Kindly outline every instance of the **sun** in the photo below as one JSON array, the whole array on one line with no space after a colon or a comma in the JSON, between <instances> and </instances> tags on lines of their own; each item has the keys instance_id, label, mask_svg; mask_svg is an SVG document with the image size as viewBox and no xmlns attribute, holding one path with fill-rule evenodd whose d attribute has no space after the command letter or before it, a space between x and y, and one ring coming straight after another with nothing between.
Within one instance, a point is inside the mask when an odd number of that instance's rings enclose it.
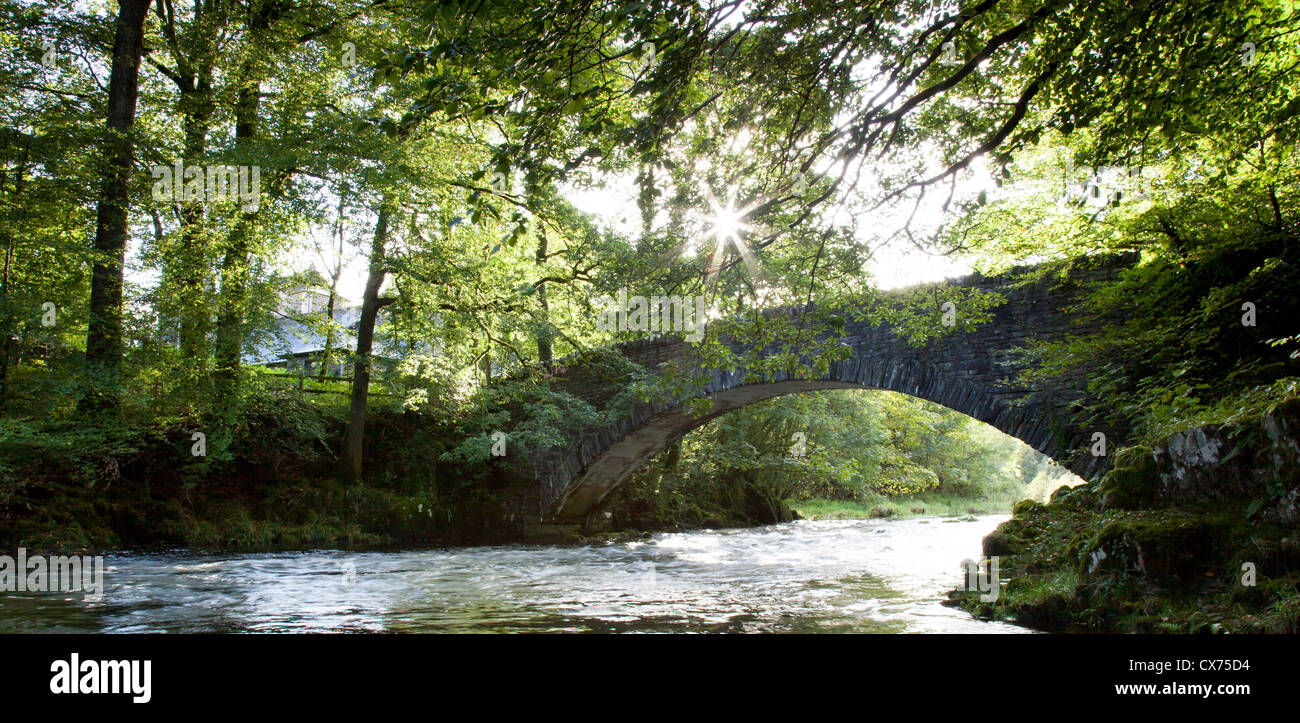
<instances>
[{"instance_id":1,"label":"sun","mask_svg":"<svg viewBox=\"0 0 1300 723\"><path fill-rule=\"evenodd\" d=\"M761 274L757 261L744 239L745 235L752 227L746 220L747 216L757 206L751 205L737 208L734 192L728 194L726 202L720 202L707 186L703 192L711 209L705 219L709 228L706 237L715 239L708 275L710 281L715 281L720 273L729 248L734 248L744 262L750 273L751 278L757 282Z\"/></svg>"},{"instance_id":2,"label":"sun","mask_svg":"<svg viewBox=\"0 0 1300 723\"><path fill-rule=\"evenodd\" d=\"M708 221L710 226L709 236L717 238L720 244L738 239L742 233L751 227L744 220L749 209L737 210L731 201L724 206L715 203Z\"/></svg>"}]
</instances>

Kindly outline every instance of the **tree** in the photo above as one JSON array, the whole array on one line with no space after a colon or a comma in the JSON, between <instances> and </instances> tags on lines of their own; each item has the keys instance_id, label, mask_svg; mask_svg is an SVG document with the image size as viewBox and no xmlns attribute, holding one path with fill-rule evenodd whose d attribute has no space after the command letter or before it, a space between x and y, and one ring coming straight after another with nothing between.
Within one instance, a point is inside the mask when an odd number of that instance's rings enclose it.
<instances>
[{"instance_id":1,"label":"tree","mask_svg":"<svg viewBox=\"0 0 1300 723\"><path fill-rule=\"evenodd\" d=\"M375 327L380 309L388 302L380 298L379 292L387 272L385 256L389 238L389 226L393 213L392 200L386 195L380 205L369 256L369 269L366 283L354 357L353 379L349 407L347 434L344 442L342 466L345 475L352 482L361 482L362 476L364 433L368 404L369 385L373 363L372 355Z\"/></svg>"},{"instance_id":2,"label":"tree","mask_svg":"<svg viewBox=\"0 0 1300 723\"><path fill-rule=\"evenodd\" d=\"M118 405L118 385L122 354L122 294L124 253L128 235L129 215L128 184L134 161L134 140L132 136L137 101L144 26L151 0L120 0L117 20L108 93L107 133L104 144L104 162L94 244L97 255L92 275L86 354L87 373L81 408L87 411L114 408Z\"/></svg>"}]
</instances>

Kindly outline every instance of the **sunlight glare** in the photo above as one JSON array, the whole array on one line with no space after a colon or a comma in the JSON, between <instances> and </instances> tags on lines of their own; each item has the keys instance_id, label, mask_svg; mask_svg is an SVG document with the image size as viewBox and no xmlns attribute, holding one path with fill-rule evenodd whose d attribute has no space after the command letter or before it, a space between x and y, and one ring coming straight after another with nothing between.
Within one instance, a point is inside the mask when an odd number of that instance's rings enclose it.
<instances>
[{"instance_id":1,"label":"sunlight glare","mask_svg":"<svg viewBox=\"0 0 1300 723\"><path fill-rule=\"evenodd\" d=\"M715 280L721 271L729 244L735 247L748 269L751 279L757 282L761 277L761 270L756 259L743 239L743 233L752 227L744 220L748 214L756 206L750 205L740 209L735 208L734 194L728 194L728 199L725 204L719 202L712 192L705 188L705 196L711 210L707 221L709 225L708 237L717 238L708 272L710 281Z\"/></svg>"},{"instance_id":2,"label":"sunlight glare","mask_svg":"<svg viewBox=\"0 0 1300 723\"><path fill-rule=\"evenodd\" d=\"M724 208L715 207L709 222L711 227L710 235L718 238L720 242L736 238L744 231L748 229L748 225L744 221L744 213L735 209L730 203Z\"/></svg>"}]
</instances>

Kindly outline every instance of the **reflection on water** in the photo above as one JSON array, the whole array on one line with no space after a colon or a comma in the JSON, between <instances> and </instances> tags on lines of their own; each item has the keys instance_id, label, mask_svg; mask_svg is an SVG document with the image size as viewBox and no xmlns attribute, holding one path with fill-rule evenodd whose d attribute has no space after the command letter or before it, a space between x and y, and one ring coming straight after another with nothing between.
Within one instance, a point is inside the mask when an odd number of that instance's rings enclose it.
<instances>
[{"instance_id":1,"label":"reflection on water","mask_svg":"<svg viewBox=\"0 0 1300 723\"><path fill-rule=\"evenodd\" d=\"M961 580L961 560L979 558L980 540L1006 516L961 519L803 521L753 529L658 534L642 541L581 547L505 546L376 553L324 552L233 555L127 554L108 557L103 600L89 603L76 594L0 594L0 631L212 632L385 631L418 632L572 631L645 632L1026 632L1015 626L977 621L938 602Z\"/></svg>"}]
</instances>

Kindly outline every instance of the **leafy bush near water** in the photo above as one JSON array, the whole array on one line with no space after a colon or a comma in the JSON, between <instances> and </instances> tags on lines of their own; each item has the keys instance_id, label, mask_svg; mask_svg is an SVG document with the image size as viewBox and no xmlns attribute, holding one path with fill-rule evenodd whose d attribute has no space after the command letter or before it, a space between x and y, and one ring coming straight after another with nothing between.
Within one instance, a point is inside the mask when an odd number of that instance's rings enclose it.
<instances>
[{"instance_id":1,"label":"leafy bush near water","mask_svg":"<svg viewBox=\"0 0 1300 723\"><path fill-rule=\"evenodd\" d=\"M365 485L347 485L338 480L336 440L342 435L342 407L301 399L291 392L264 390L245 399L245 413L229 423L202 417L169 418L164 421L125 418L115 426L4 419L0 431L0 546L59 550L108 549L126 546L184 546L201 549L288 549L419 544L491 534L502 514L489 471L467 472L453 464L438 462L439 454L452 444L446 421L428 414L378 412L372 420L370 441L378 453ZM192 456L191 430L207 433L208 456Z\"/></svg>"}]
</instances>

